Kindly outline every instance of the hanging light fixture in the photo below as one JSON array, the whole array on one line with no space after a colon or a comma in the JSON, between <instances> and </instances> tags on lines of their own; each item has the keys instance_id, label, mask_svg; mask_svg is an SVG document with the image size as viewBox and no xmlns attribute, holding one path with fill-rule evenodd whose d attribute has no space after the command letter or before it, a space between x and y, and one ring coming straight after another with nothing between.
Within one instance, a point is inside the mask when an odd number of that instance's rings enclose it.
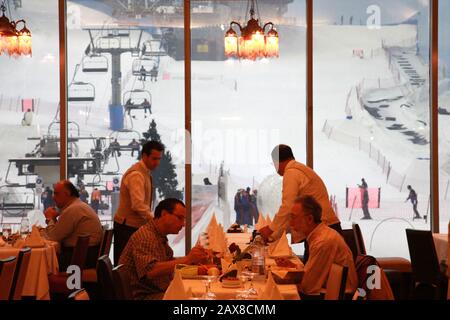
<instances>
[{"instance_id":1,"label":"hanging light fixture","mask_svg":"<svg viewBox=\"0 0 450 320\"><path fill-rule=\"evenodd\" d=\"M255 60L259 58L273 58L279 56L279 38L272 22L267 22L262 28L260 25L260 18L255 18L255 8L257 8L257 0L249 0L250 14L250 18L246 26L242 27L238 22L232 21L229 29L225 34L224 45L225 43L225 54L228 58L233 56L244 59ZM237 32L233 29L233 25L238 26L241 34L239 37ZM266 36L265 29L269 26L271 27Z\"/></svg>"},{"instance_id":2,"label":"hanging light fixture","mask_svg":"<svg viewBox=\"0 0 450 320\"><path fill-rule=\"evenodd\" d=\"M2 14L0 18L0 54L5 53L11 56L16 58L21 55L27 56L31 56L32 52L32 48L31 33L26 27L26 20L11 21L5 16L6 9L5 0L0 7ZM22 23L24 24L23 28L19 31L17 29L17 24Z\"/></svg>"}]
</instances>

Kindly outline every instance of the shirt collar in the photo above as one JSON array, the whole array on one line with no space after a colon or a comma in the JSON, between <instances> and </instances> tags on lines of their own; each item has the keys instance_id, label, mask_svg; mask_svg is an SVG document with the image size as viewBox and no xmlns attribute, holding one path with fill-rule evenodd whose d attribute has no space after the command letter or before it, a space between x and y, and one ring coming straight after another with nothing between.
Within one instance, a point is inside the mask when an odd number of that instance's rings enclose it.
<instances>
[{"instance_id":1,"label":"shirt collar","mask_svg":"<svg viewBox=\"0 0 450 320\"><path fill-rule=\"evenodd\" d=\"M77 200L80 201L79 198L76 198L74 199L67 204L67 205L60 209L61 211L61 213L66 209L77 201Z\"/></svg>"},{"instance_id":2,"label":"shirt collar","mask_svg":"<svg viewBox=\"0 0 450 320\"><path fill-rule=\"evenodd\" d=\"M151 174L151 170L147 168L147 167L142 159L139 161L140 166L146 170L149 174Z\"/></svg>"},{"instance_id":3,"label":"shirt collar","mask_svg":"<svg viewBox=\"0 0 450 320\"><path fill-rule=\"evenodd\" d=\"M290 168L294 166L295 162L295 160L293 159L291 160L287 163L287 164L285 168L285 170Z\"/></svg>"},{"instance_id":4,"label":"shirt collar","mask_svg":"<svg viewBox=\"0 0 450 320\"><path fill-rule=\"evenodd\" d=\"M153 232L162 240L166 242L168 242L168 240L167 236L163 235L159 230L156 225L152 217L148 222L147 225L149 229Z\"/></svg>"},{"instance_id":5,"label":"shirt collar","mask_svg":"<svg viewBox=\"0 0 450 320\"><path fill-rule=\"evenodd\" d=\"M326 226L323 222L321 223L315 227L313 231L308 235L307 239L308 243L310 243L315 239L318 237L319 237L323 230Z\"/></svg>"}]
</instances>

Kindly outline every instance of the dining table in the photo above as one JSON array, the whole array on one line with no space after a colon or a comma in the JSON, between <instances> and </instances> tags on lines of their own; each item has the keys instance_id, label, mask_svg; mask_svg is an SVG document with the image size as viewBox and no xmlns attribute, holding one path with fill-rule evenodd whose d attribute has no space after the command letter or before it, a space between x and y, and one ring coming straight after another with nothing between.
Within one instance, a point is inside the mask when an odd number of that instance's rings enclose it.
<instances>
[{"instance_id":1,"label":"dining table","mask_svg":"<svg viewBox=\"0 0 450 320\"><path fill-rule=\"evenodd\" d=\"M262 293L267 283L267 277L265 279L257 278L252 281L247 281L247 283L235 288L225 287L222 282L217 280L212 282L210 285L210 289L216 296L217 300L236 300L240 292L247 290L250 284L251 283L258 293L258 295L252 298L256 300ZM194 299L200 299L205 295L206 289L206 284L200 275L197 279L183 279L183 284L186 290L191 291ZM226 240L228 245L234 243L238 245L241 250L245 250L250 243L251 237L251 233L226 233ZM300 297L296 284L276 284L284 300L300 300ZM265 259L266 273L266 277L269 270L277 268L275 259L267 256ZM291 260L300 267L299 272L302 272L303 264L295 255L292 255Z\"/></svg>"},{"instance_id":2,"label":"dining table","mask_svg":"<svg viewBox=\"0 0 450 320\"><path fill-rule=\"evenodd\" d=\"M32 297L38 300L50 300L48 276L50 274L56 274L59 269L57 254L59 250L59 244L56 242L45 240L44 246L34 247L31 248L31 255L22 293L22 297ZM0 259L4 259L12 256L17 257L22 247L16 247L10 244L6 244L0 247Z\"/></svg>"}]
</instances>

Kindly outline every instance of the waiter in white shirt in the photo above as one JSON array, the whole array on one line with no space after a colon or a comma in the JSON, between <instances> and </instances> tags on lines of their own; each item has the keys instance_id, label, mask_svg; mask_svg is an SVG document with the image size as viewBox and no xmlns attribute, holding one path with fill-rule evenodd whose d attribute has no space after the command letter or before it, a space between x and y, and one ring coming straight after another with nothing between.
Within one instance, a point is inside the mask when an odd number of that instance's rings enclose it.
<instances>
[{"instance_id":1,"label":"waiter in white shirt","mask_svg":"<svg viewBox=\"0 0 450 320\"><path fill-rule=\"evenodd\" d=\"M312 196L319 203L322 208L322 222L339 232L342 230L338 219L330 203L328 193L325 185L320 177L310 168L296 161L291 148L286 145L278 145L273 150L271 154L275 168L278 174L283 177L282 196L282 203L271 224L259 230L262 236L267 240L275 240L280 238L283 232L289 228L291 209L296 198L300 196ZM307 236L291 229L292 243L298 243L305 240ZM306 260L308 252L305 250Z\"/></svg>"},{"instance_id":2,"label":"waiter in white shirt","mask_svg":"<svg viewBox=\"0 0 450 320\"><path fill-rule=\"evenodd\" d=\"M159 166L164 151L164 147L159 141L149 141L143 145L141 153L141 160L128 169L123 176L121 181L119 206L114 217L114 263L117 264L121 254L132 234L154 217L151 212L153 197L153 185L151 176L151 172Z\"/></svg>"}]
</instances>

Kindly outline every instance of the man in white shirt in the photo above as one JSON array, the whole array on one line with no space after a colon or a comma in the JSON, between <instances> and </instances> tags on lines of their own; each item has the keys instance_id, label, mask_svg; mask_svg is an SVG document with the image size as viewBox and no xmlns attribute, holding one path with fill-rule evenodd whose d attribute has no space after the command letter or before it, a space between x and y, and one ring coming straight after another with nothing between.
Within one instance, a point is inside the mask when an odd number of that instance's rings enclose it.
<instances>
[{"instance_id":1,"label":"man in white shirt","mask_svg":"<svg viewBox=\"0 0 450 320\"><path fill-rule=\"evenodd\" d=\"M319 203L311 196L301 196L296 199L292 208L290 223L291 228L306 235L309 244L310 256L304 268L304 274L299 289L301 293L308 295L319 295L326 284L331 267L333 263L343 266L348 267L348 271L346 287L346 293L354 293L358 285L358 279L351 251L340 234L326 225L321 221L322 215L322 209Z\"/></svg>"},{"instance_id":2,"label":"man in white shirt","mask_svg":"<svg viewBox=\"0 0 450 320\"><path fill-rule=\"evenodd\" d=\"M135 164L125 172L122 178L120 189L120 197L119 206L114 217L114 263L117 264L121 254L132 234L149 221L152 217L151 208L153 199L153 185L151 176L151 172L159 166L164 151L164 147L160 142L154 141L149 141L143 145L141 153L141 160Z\"/></svg>"},{"instance_id":3,"label":"man in white shirt","mask_svg":"<svg viewBox=\"0 0 450 320\"><path fill-rule=\"evenodd\" d=\"M272 152L272 158L278 174L283 177L282 198L282 203L270 226L265 227L259 230L262 236L267 240L274 240L279 239L283 232L289 228L290 212L295 200L299 196L311 196L322 206L322 222L331 227L339 231L341 230L340 223L330 203L328 193L325 185L320 177L310 168L296 161L290 147L286 145L278 145ZM305 240L306 235L291 230L292 238L292 243L297 243Z\"/></svg>"},{"instance_id":4,"label":"man in white shirt","mask_svg":"<svg viewBox=\"0 0 450 320\"><path fill-rule=\"evenodd\" d=\"M47 224L46 232L48 239L61 243L60 270L66 270L67 266L69 265L74 248L80 235L88 234L90 236L86 267L95 267L98 254L99 245L102 239L103 231L101 223L97 215L89 205L79 199L79 192L73 184L66 179L55 184L53 196L56 206L60 209L58 211L53 207L49 207L44 213Z\"/></svg>"}]
</instances>

